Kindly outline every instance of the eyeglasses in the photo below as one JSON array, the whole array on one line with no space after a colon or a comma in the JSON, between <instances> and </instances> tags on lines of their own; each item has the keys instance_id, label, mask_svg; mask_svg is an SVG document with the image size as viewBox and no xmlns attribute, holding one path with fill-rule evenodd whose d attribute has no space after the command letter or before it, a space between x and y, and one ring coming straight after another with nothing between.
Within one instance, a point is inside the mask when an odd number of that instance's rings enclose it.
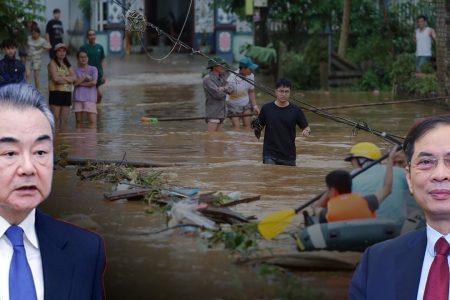
<instances>
[{"instance_id":1,"label":"eyeglasses","mask_svg":"<svg viewBox=\"0 0 450 300\"><path fill-rule=\"evenodd\" d=\"M410 163L411 167L419 170L426 171L432 170L436 168L438 166L439 162L441 159L434 156L425 156L423 157L419 157L414 161ZM445 166L450 169L450 154L449 154L445 156L444 156L442 160L443 160Z\"/></svg>"}]
</instances>

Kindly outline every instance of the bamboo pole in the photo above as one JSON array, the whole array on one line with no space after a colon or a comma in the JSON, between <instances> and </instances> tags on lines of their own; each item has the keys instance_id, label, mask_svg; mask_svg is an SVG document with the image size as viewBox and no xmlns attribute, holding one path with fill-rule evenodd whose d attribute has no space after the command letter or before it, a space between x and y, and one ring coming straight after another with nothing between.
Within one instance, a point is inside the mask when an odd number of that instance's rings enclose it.
<instances>
[{"instance_id":1,"label":"bamboo pole","mask_svg":"<svg viewBox=\"0 0 450 300\"><path fill-rule=\"evenodd\" d=\"M434 97L432 98L409 99L407 100L395 100L367 103L354 104L334 106L327 106L316 109L319 110L332 110L352 108L375 106L394 104L400 104L420 102L434 101L439 100L444 100L448 98L444 97ZM141 122L146 123L154 123L170 121L182 121L199 120L203 120L206 118L201 116L193 117L165 117L161 118L153 117L146 117L141 117ZM252 116L256 116L256 114L245 114L238 117Z\"/></svg>"},{"instance_id":2,"label":"bamboo pole","mask_svg":"<svg viewBox=\"0 0 450 300\"><path fill-rule=\"evenodd\" d=\"M321 107L320 110L332 110L337 109L354 108L361 107L376 106L394 104L401 104L418 102L422 102L438 100L442 100L447 99L444 97L436 97L432 98L415 99L403 100L396 100L368 103L354 104L335 106Z\"/></svg>"}]
</instances>

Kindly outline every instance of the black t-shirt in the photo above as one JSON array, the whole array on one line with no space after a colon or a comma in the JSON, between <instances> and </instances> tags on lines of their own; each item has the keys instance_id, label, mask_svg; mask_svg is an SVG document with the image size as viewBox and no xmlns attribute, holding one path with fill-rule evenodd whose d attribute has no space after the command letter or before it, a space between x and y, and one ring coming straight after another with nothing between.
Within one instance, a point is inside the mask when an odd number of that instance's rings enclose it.
<instances>
[{"instance_id":1,"label":"black t-shirt","mask_svg":"<svg viewBox=\"0 0 450 300\"><path fill-rule=\"evenodd\" d=\"M265 127L263 151L263 156L269 156L284 160L296 160L296 154L295 139L296 137L296 124L302 129L305 129L308 125L305 115L299 107L291 103L285 107L279 107L273 102L264 105L262 108L259 116L260 124Z\"/></svg>"},{"instance_id":2,"label":"black t-shirt","mask_svg":"<svg viewBox=\"0 0 450 300\"><path fill-rule=\"evenodd\" d=\"M59 43L63 43L63 33L64 33L62 21L53 19L49 21L48 22L46 26L46 33L49 34L50 43L53 47L54 46Z\"/></svg>"}]
</instances>

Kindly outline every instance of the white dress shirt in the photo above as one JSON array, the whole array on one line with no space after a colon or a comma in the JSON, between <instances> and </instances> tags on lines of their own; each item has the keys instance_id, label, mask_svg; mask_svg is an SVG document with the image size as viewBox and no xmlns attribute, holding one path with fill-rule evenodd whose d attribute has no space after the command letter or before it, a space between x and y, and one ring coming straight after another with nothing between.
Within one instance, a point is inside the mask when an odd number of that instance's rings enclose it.
<instances>
[{"instance_id":1,"label":"white dress shirt","mask_svg":"<svg viewBox=\"0 0 450 300\"><path fill-rule=\"evenodd\" d=\"M427 243L425 251L424 258L418 291L417 300L422 300L424 295L427 279L430 267L436 254L434 248L435 244L439 238L443 236L443 235L431 227L427 223ZM444 237L450 245L450 233ZM450 269L450 262L449 267ZM450 294L449 297L450 300Z\"/></svg>"},{"instance_id":2,"label":"white dress shirt","mask_svg":"<svg viewBox=\"0 0 450 300\"><path fill-rule=\"evenodd\" d=\"M43 300L44 296L43 273L41 256L37 237L35 229L35 209L33 209L31 213L18 225L24 230L24 245L28 262L32 272L34 283L38 300ZM11 243L5 234L6 230L11 226L5 219L0 216L0 300L9 299L9 269L13 253L13 248Z\"/></svg>"}]
</instances>

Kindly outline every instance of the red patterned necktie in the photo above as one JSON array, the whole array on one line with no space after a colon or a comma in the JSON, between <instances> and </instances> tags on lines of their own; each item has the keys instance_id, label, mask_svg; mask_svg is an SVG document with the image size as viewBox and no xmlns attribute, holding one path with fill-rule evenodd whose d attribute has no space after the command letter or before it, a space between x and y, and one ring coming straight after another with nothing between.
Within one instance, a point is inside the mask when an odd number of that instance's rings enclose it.
<instances>
[{"instance_id":1,"label":"red patterned necktie","mask_svg":"<svg viewBox=\"0 0 450 300\"><path fill-rule=\"evenodd\" d=\"M435 243L435 249L436 255L434 258L429 271L425 290L424 295L424 300L448 300L449 290L449 266L447 257L450 253L450 246L444 237L442 237Z\"/></svg>"}]
</instances>

